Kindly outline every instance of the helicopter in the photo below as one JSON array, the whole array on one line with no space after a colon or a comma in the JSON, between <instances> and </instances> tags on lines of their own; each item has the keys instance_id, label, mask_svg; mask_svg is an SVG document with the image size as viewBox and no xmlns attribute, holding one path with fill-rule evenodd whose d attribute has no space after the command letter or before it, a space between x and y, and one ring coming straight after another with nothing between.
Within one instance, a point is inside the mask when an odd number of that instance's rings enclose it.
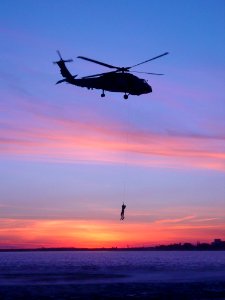
<instances>
[{"instance_id":1,"label":"helicopter","mask_svg":"<svg viewBox=\"0 0 225 300\"><path fill-rule=\"evenodd\" d=\"M70 59L64 60L61 55L61 53L57 50L60 60L53 62L59 66L61 74L64 78L56 82L56 84L62 83L64 82L81 87L85 87L89 89L98 89L102 90L101 97L105 97L105 91L114 92L119 92L124 93L124 99L128 99L128 95L138 95L147 94L152 92L152 87L148 84L146 80L138 77L131 73L141 73L155 75L162 75L164 74L134 71L129 71L135 67L169 54L169 52L166 52L157 56L137 64L127 67L119 67L115 66L96 60L82 56L78 56L77 58L91 62L115 70L107 72L91 75L79 78L75 78L79 75L72 75L64 63L72 62L74 60Z\"/></svg>"}]
</instances>

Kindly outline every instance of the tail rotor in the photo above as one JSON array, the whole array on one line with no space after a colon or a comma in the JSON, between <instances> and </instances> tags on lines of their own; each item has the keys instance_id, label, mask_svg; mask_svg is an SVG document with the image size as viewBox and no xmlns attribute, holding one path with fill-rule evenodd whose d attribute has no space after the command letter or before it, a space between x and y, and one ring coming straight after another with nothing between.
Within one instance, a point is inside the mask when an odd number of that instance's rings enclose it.
<instances>
[{"instance_id":1,"label":"tail rotor","mask_svg":"<svg viewBox=\"0 0 225 300\"><path fill-rule=\"evenodd\" d=\"M54 61L53 64L56 64L60 62L66 63L67 62L73 62L73 60L71 59L64 60L61 55L60 51L58 50L56 51L59 56L60 60L58 61Z\"/></svg>"},{"instance_id":2,"label":"tail rotor","mask_svg":"<svg viewBox=\"0 0 225 300\"><path fill-rule=\"evenodd\" d=\"M58 49L57 51L56 51L59 56L60 60L53 62L53 64L57 64L60 69L60 71L61 75L65 78L61 80L60 80L55 84L58 84L64 82L70 82L74 80L77 75L72 75L68 69L67 68L65 64L65 63L74 61L71 59L64 60L61 55L61 54Z\"/></svg>"}]
</instances>

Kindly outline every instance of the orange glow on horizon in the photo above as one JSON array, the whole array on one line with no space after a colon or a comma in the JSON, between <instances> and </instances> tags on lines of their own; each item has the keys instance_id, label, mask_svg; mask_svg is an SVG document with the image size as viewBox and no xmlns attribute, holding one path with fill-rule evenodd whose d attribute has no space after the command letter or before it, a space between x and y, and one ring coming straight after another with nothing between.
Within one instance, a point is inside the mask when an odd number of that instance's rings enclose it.
<instances>
[{"instance_id":1,"label":"orange glow on horizon","mask_svg":"<svg viewBox=\"0 0 225 300\"><path fill-rule=\"evenodd\" d=\"M211 241L217 237L222 237L225 226L225 222L215 222L216 217L211 219L193 220L192 216L188 216L183 218L175 220L161 220L161 222L141 223L131 223L127 221L122 222L118 221L116 222L112 221L80 220L73 221L69 220L36 220L0 219L0 248L21 248L56 247L112 247L143 246L182 242Z\"/></svg>"}]
</instances>

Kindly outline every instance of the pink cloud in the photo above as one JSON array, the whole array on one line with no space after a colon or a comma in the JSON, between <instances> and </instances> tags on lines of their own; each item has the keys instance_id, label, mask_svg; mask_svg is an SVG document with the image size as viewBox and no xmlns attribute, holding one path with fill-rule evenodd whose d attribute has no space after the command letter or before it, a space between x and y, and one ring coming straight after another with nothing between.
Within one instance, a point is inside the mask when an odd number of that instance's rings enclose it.
<instances>
[{"instance_id":1,"label":"pink cloud","mask_svg":"<svg viewBox=\"0 0 225 300\"><path fill-rule=\"evenodd\" d=\"M156 223L162 223L160 224L165 223L180 223L185 221L190 220L195 218L196 217L192 215L190 216L186 216L181 218L167 219L157 220Z\"/></svg>"},{"instance_id":2,"label":"pink cloud","mask_svg":"<svg viewBox=\"0 0 225 300\"><path fill-rule=\"evenodd\" d=\"M24 130L20 130L16 128L7 130L5 129L0 132L2 137L0 141L1 148L0 153L15 156L24 156L28 155L33 157L33 159L44 158L62 161L75 161L85 160L94 162L123 163L125 158L124 153L129 153L131 157L126 158L127 162L131 164L143 166L144 165L149 166L154 165L171 167L173 165L178 166L215 169L223 171L225 154L215 148L219 142L205 138L204 140L196 138L184 137L173 137L151 133L146 133L130 131L128 143L124 138L125 132L121 130L117 129L98 126L94 124L85 124L71 121L64 124L59 120L49 120L51 128L55 123L56 127L51 129L47 128L40 129L35 127Z\"/></svg>"},{"instance_id":3,"label":"pink cloud","mask_svg":"<svg viewBox=\"0 0 225 300\"><path fill-rule=\"evenodd\" d=\"M123 123L106 120L101 115L101 119L85 110L86 117L90 114L90 118L86 118L87 121L70 119L60 116L59 108L43 107L35 103L24 100L19 104L22 110L11 110L11 117L0 124L0 154L21 159L44 160L58 162L78 162L120 164L125 162L132 165L149 167L176 168L189 168L210 169L224 171L225 154L223 150L223 137L217 137L188 134L177 134L172 132L168 134L157 133L149 131L147 132L130 127L127 129ZM54 116L45 115L45 110L51 111Z\"/></svg>"}]
</instances>

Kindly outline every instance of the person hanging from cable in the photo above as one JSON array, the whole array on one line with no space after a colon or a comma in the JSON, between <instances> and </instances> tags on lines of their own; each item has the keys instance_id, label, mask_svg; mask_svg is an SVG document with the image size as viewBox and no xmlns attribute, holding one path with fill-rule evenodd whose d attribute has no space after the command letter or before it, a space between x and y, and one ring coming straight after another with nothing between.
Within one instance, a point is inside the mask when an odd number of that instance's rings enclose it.
<instances>
[{"instance_id":1,"label":"person hanging from cable","mask_svg":"<svg viewBox=\"0 0 225 300\"><path fill-rule=\"evenodd\" d=\"M124 214L126 206L124 203L123 201L123 203L121 213L121 219L119 220L124 220L125 216L124 218Z\"/></svg>"}]
</instances>

